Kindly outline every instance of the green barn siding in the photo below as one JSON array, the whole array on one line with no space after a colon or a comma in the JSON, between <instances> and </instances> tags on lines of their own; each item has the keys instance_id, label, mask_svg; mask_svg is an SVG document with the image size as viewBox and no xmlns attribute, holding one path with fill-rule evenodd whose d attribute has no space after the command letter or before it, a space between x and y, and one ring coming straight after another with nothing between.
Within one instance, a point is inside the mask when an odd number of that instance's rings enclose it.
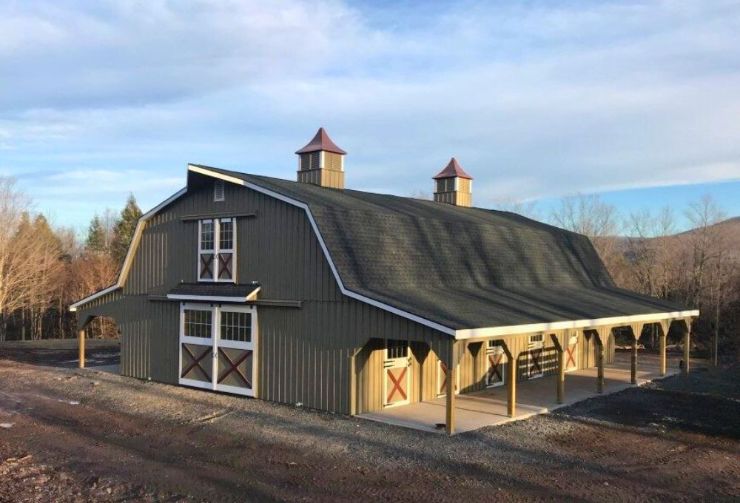
<instances>
[{"instance_id":1,"label":"green barn siding","mask_svg":"<svg viewBox=\"0 0 740 503\"><path fill-rule=\"evenodd\" d=\"M182 218L202 215L255 213L237 219L237 278L239 282L259 281L262 285L260 299L302 300L302 308L262 307L258 309L259 331L258 397L287 404L301 402L307 407L349 413L350 354L373 339L393 338L423 341L436 349L435 354L446 354L445 335L377 308L346 297L341 293L304 210L265 195L226 183L226 201L214 203L211 183L206 183L168 206L147 223L123 291L106 296L106 309L97 309L95 301L80 309L80 316L109 315L118 322L121 333L121 368L124 375L176 384L178 375L179 303L152 299L148 295L162 296L180 282L196 282L197 221ZM358 397L370 380L380 380L382 376L373 365L356 365ZM370 405L382 398L377 394L363 399Z\"/></svg>"},{"instance_id":2,"label":"green barn siding","mask_svg":"<svg viewBox=\"0 0 740 503\"><path fill-rule=\"evenodd\" d=\"M349 299L338 302L305 302L301 309L271 308L260 307L259 312L260 338L260 351L259 397L269 400L287 403L300 402L306 407L345 413L349 413L350 357L355 348L363 348L356 360L359 411L375 410L382 405L378 385L382 386L382 341L383 337L425 342L438 348L444 335L371 306Z\"/></svg>"}]
</instances>

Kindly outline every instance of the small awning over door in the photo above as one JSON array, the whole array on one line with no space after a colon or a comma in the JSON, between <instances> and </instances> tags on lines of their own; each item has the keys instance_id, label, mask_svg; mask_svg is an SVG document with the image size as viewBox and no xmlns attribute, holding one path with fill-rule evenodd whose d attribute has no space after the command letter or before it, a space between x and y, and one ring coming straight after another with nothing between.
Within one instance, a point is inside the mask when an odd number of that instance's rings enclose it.
<instances>
[{"instance_id":1,"label":"small awning over door","mask_svg":"<svg viewBox=\"0 0 740 503\"><path fill-rule=\"evenodd\" d=\"M232 302L237 303L242 303L255 300L260 289L259 283L255 282L245 284L223 283L215 282L213 283L181 283L169 292L166 297L170 300L187 301L196 301L226 303Z\"/></svg>"}]
</instances>

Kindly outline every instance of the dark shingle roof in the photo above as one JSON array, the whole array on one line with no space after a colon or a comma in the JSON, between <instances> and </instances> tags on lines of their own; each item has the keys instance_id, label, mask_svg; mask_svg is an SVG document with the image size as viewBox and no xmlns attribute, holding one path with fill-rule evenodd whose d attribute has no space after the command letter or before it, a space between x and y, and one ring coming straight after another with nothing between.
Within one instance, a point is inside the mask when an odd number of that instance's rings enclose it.
<instances>
[{"instance_id":1,"label":"dark shingle roof","mask_svg":"<svg viewBox=\"0 0 740 503\"><path fill-rule=\"evenodd\" d=\"M302 183L212 168L207 169L241 179L304 203L309 207L345 287L354 292L454 329L462 329L602 318L617 316L671 312L684 309L674 304L616 288L588 238L510 212L458 207L424 200L343 189L330 189Z\"/></svg>"}]
</instances>

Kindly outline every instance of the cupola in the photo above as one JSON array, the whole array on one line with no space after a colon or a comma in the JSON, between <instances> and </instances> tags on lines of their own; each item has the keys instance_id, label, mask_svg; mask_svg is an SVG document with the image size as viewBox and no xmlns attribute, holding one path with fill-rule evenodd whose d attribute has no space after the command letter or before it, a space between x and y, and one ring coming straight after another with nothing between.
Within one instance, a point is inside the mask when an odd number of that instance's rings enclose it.
<instances>
[{"instance_id":1,"label":"cupola","mask_svg":"<svg viewBox=\"0 0 740 503\"><path fill-rule=\"evenodd\" d=\"M472 182L473 178L466 172L453 156L444 169L434 176L435 183L434 200L436 202L468 207L472 206Z\"/></svg>"},{"instance_id":2,"label":"cupola","mask_svg":"<svg viewBox=\"0 0 740 503\"><path fill-rule=\"evenodd\" d=\"M323 127L317 131L313 139L305 146L296 152L299 157L298 175L297 180L303 183L309 183L325 187L344 189L344 157L346 153L333 142Z\"/></svg>"}]
</instances>

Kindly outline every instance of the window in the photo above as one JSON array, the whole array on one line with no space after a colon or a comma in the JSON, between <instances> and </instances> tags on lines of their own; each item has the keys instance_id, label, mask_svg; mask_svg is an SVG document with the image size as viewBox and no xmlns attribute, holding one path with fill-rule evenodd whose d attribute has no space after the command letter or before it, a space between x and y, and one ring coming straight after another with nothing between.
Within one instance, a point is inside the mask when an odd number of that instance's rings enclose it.
<instances>
[{"instance_id":1,"label":"window","mask_svg":"<svg viewBox=\"0 0 740 503\"><path fill-rule=\"evenodd\" d=\"M212 335L212 311L208 310L202 310L184 309L184 335L188 337L208 338L210 339Z\"/></svg>"},{"instance_id":2,"label":"window","mask_svg":"<svg viewBox=\"0 0 740 503\"><path fill-rule=\"evenodd\" d=\"M225 200L225 185L223 180L217 179L214 183L214 202L220 202Z\"/></svg>"},{"instance_id":3,"label":"window","mask_svg":"<svg viewBox=\"0 0 740 503\"><path fill-rule=\"evenodd\" d=\"M199 225L198 280L203 281L235 281L235 249L236 231L234 218L200 220Z\"/></svg>"},{"instance_id":4,"label":"window","mask_svg":"<svg viewBox=\"0 0 740 503\"><path fill-rule=\"evenodd\" d=\"M224 340L244 342L251 342L251 314L246 312L235 312L222 310L220 321L220 338Z\"/></svg>"},{"instance_id":5,"label":"window","mask_svg":"<svg viewBox=\"0 0 740 503\"><path fill-rule=\"evenodd\" d=\"M386 341L386 355L387 359L404 358L408 357L408 341L396 340L390 340L390 339Z\"/></svg>"}]
</instances>

